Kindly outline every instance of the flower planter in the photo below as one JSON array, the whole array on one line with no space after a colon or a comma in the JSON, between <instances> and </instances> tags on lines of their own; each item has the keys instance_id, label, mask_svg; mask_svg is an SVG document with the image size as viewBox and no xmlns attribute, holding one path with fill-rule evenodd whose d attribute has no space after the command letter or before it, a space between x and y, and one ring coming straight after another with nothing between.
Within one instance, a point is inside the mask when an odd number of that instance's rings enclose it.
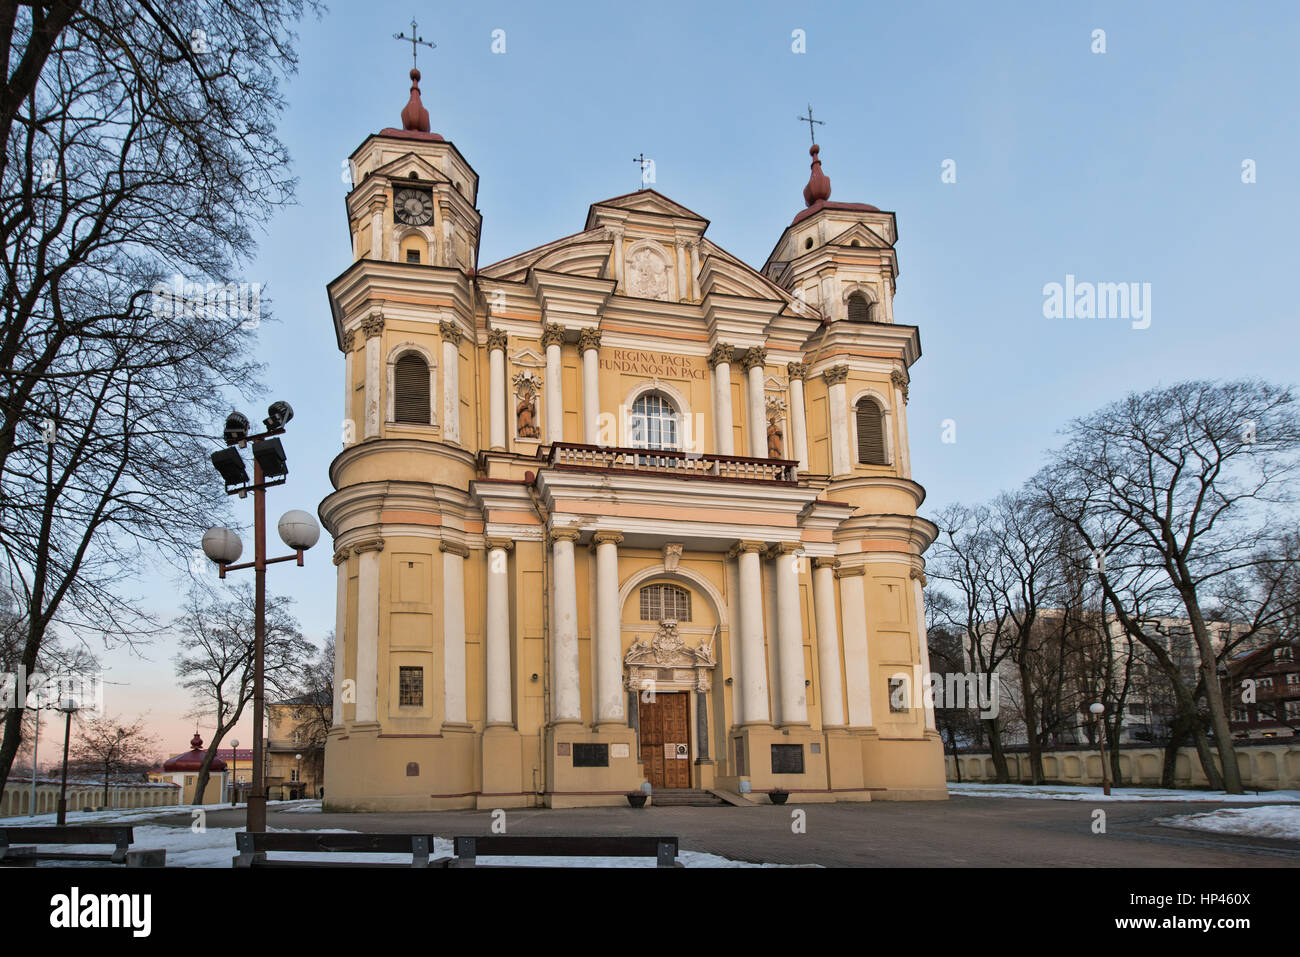
<instances>
[{"instance_id":1,"label":"flower planter","mask_svg":"<svg viewBox=\"0 0 1300 957\"><path fill-rule=\"evenodd\" d=\"M647 795L640 792L632 792L627 794L627 799L630 805L635 808L640 808L645 806L647 799Z\"/></svg>"},{"instance_id":2,"label":"flower planter","mask_svg":"<svg viewBox=\"0 0 1300 957\"><path fill-rule=\"evenodd\" d=\"M769 792L769 798L772 804L777 805L784 805L789 797L788 792L775 790Z\"/></svg>"}]
</instances>

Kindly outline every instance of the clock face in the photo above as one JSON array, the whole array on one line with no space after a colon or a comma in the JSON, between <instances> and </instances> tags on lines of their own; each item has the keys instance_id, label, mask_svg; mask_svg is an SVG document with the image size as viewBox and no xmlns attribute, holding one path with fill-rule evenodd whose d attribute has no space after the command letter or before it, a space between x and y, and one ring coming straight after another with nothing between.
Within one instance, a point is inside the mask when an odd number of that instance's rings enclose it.
<instances>
[{"instance_id":1,"label":"clock face","mask_svg":"<svg viewBox=\"0 0 1300 957\"><path fill-rule=\"evenodd\" d=\"M401 189L396 192L395 201L395 214L398 221L404 224L413 225L424 225L431 221L432 215L432 201L429 194L419 190L411 189Z\"/></svg>"}]
</instances>

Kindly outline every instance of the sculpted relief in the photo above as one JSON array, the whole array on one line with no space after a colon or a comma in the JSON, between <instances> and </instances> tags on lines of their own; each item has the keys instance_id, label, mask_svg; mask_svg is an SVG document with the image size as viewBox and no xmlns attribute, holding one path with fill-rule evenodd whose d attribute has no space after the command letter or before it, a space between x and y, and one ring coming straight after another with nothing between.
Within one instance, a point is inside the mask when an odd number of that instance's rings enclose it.
<instances>
[{"instance_id":1,"label":"sculpted relief","mask_svg":"<svg viewBox=\"0 0 1300 957\"><path fill-rule=\"evenodd\" d=\"M514 387L515 401L516 427L515 434L517 438L536 439L540 437L537 410L537 399L540 389L540 381L536 374L525 370L514 375L512 382Z\"/></svg>"},{"instance_id":2,"label":"sculpted relief","mask_svg":"<svg viewBox=\"0 0 1300 957\"><path fill-rule=\"evenodd\" d=\"M627 292L632 296L649 299L668 300L670 288L667 259L654 247L648 245L633 249L627 260L626 277Z\"/></svg>"}]
</instances>

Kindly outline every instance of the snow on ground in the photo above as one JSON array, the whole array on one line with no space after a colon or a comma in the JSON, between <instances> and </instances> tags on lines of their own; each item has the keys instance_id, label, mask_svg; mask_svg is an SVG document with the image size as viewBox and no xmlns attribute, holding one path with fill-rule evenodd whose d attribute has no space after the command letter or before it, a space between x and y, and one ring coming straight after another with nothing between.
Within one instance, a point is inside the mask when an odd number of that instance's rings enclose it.
<instances>
[{"instance_id":1,"label":"snow on ground","mask_svg":"<svg viewBox=\"0 0 1300 957\"><path fill-rule=\"evenodd\" d=\"M981 797L1005 797L1055 800L1141 802L1158 801L1181 802L1209 802L1259 804L1283 804L1300 803L1300 791L1286 790L1231 795L1221 791L1197 790L1178 790L1155 788L1113 788L1110 796L1104 795L1101 787L1056 785L1043 785L964 783L948 782L949 795Z\"/></svg>"},{"instance_id":2,"label":"snow on ground","mask_svg":"<svg viewBox=\"0 0 1300 957\"><path fill-rule=\"evenodd\" d=\"M1222 809L1204 813L1181 815L1157 819L1156 823L1173 827L1201 830L1245 836L1286 839L1300 841L1300 806L1290 805L1271 805L1258 807Z\"/></svg>"},{"instance_id":3,"label":"snow on ground","mask_svg":"<svg viewBox=\"0 0 1300 957\"><path fill-rule=\"evenodd\" d=\"M207 828L197 831L192 826L176 827L131 823L142 818L165 813L187 812L190 807L164 807L69 814L69 824L90 823L120 823L133 825L133 849L165 849L167 866L210 868L230 868L236 852L235 834L243 828ZM567 867L656 867L656 860L649 858L512 858L480 855L478 859L484 865ZM406 854L305 854L278 852L270 855L272 859L410 864L411 856ZM677 858L685 867L716 868L781 867L786 865L749 863L702 852L680 850ZM46 826L55 824L55 814L0 819L0 826ZM321 801L267 802L281 812L303 813L319 812ZM445 838L436 838L430 857L453 856L453 841ZM65 852L103 853L107 849L101 846L67 845L56 849ZM318 829L316 833L356 833L347 829ZM87 862L82 864L63 864L58 866L107 866Z\"/></svg>"},{"instance_id":4,"label":"snow on ground","mask_svg":"<svg viewBox=\"0 0 1300 957\"><path fill-rule=\"evenodd\" d=\"M166 805L150 807L123 809L109 809L101 811L68 811L66 823L70 826L111 823L129 824L136 820L170 814L189 813L196 808L190 805ZM0 826L55 826L58 814L52 812L30 816L24 814L0 818ZM320 811L321 801L303 800L293 801L268 801L268 807L281 812ZM212 811L231 809L227 804L203 806L205 810Z\"/></svg>"}]
</instances>

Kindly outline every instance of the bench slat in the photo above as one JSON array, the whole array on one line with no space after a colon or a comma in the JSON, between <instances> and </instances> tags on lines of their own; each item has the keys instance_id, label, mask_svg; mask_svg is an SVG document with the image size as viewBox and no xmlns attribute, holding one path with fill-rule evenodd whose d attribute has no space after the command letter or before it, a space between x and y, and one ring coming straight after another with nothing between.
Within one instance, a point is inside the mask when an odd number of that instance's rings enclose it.
<instances>
[{"instance_id":1,"label":"bench slat","mask_svg":"<svg viewBox=\"0 0 1300 957\"><path fill-rule=\"evenodd\" d=\"M568 856L591 857L658 857L661 845L668 845L675 856L678 849L678 839L673 837L603 836L488 835L476 837L456 837L455 842L456 856Z\"/></svg>"},{"instance_id":2,"label":"bench slat","mask_svg":"<svg viewBox=\"0 0 1300 957\"><path fill-rule=\"evenodd\" d=\"M46 844L106 844L123 845L133 843L133 827L81 825L77 826L52 827L28 826L0 827L0 845L23 843Z\"/></svg>"}]
</instances>

